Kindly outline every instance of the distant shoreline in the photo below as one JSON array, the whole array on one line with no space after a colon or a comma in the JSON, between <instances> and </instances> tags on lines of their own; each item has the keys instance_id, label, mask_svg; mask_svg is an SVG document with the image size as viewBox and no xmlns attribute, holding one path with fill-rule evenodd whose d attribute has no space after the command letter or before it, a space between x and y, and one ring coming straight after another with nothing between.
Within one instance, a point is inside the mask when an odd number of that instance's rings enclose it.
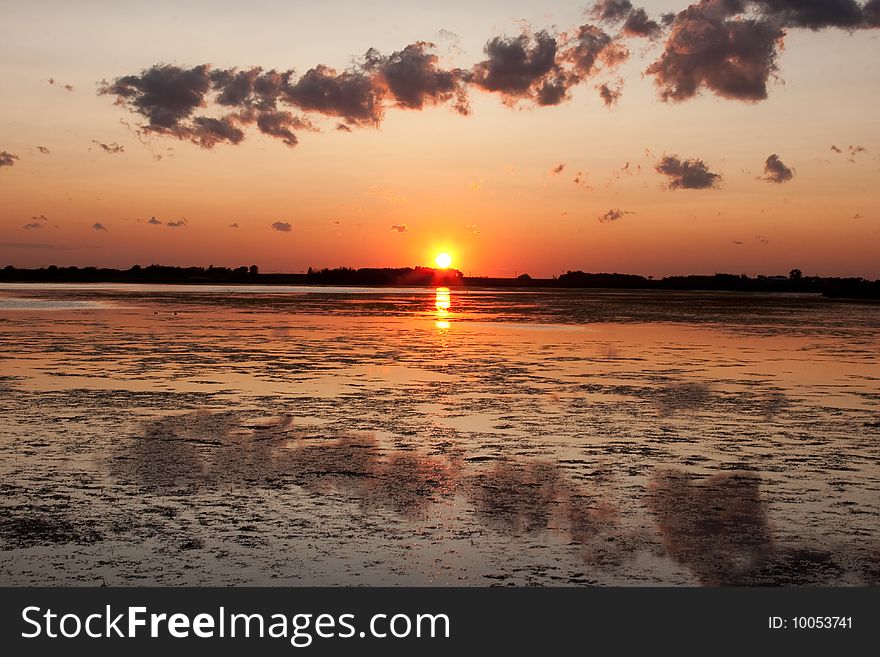
<instances>
[{"instance_id":1,"label":"distant shoreline","mask_svg":"<svg viewBox=\"0 0 880 657\"><path fill-rule=\"evenodd\" d=\"M282 285L380 287L434 287L524 289L577 289L754 292L779 293L811 293L839 299L880 299L880 281L852 278L803 276L799 270L792 270L788 276L750 276L729 274L673 276L657 279L629 274L570 271L553 278L533 278L524 273L516 278L488 277L467 277L457 270L441 270L423 267L389 268L345 268L314 270L299 274L260 273L257 266L233 268L217 267L174 267L152 265L144 267L136 266L126 270L90 267L51 267L36 269L21 269L10 266L0 269L0 283L103 283L215 285Z\"/></svg>"}]
</instances>

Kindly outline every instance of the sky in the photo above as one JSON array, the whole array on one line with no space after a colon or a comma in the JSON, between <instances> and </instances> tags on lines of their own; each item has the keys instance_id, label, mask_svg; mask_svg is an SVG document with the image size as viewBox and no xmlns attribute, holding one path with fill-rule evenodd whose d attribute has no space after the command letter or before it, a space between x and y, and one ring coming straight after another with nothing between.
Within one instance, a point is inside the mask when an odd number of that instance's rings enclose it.
<instances>
[{"instance_id":1,"label":"sky","mask_svg":"<svg viewBox=\"0 0 880 657\"><path fill-rule=\"evenodd\" d=\"M732 273L783 275L796 266L806 275L880 277L880 29L880 0L607 0L580 2L501 0L418 3L401 0L149 2L0 1L0 266L259 265L261 271L297 272L310 268L431 265L441 250L468 276L550 276L573 270L654 275Z\"/></svg>"}]
</instances>

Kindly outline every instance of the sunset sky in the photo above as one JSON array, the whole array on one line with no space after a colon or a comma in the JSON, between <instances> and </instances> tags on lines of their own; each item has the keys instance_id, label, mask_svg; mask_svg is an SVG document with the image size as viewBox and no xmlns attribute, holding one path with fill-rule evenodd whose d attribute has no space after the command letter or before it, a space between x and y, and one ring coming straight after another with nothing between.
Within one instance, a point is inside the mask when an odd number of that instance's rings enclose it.
<instances>
[{"instance_id":1,"label":"sunset sky","mask_svg":"<svg viewBox=\"0 0 880 657\"><path fill-rule=\"evenodd\" d=\"M465 274L549 276L573 269L659 275L721 272L778 274L797 266L807 274L880 277L880 0L708 0L689 6L685 0L604 0L600 3L510 0L418 2L399 0L151 2L0 0L0 266L260 265L262 271L301 271L308 267L431 265L438 251L448 251Z\"/></svg>"}]
</instances>

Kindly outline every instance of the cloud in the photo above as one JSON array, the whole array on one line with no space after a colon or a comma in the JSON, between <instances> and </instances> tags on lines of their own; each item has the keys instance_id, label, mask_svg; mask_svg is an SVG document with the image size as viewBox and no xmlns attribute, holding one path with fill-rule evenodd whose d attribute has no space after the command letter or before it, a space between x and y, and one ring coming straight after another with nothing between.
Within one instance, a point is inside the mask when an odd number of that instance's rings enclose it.
<instances>
[{"instance_id":1,"label":"cloud","mask_svg":"<svg viewBox=\"0 0 880 657\"><path fill-rule=\"evenodd\" d=\"M165 226L172 227L184 227L188 223L186 219L181 219L179 220L166 222Z\"/></svg>"},{"instance_id":2,"label":"cloud","mask_svg":"<svg viewBox=\"0 0 880 657\"><path fill-rule=\"evenodd\" d=\"M616 221L627 215L636 213L630 211L618 209L612 209L604 214L598 217L598 221L602 223L611 223Z\"/></svg>"},{"instance_id":3,"label":"cloud","mask_svg":"<svg viewBox=\"0 0 880 657\"><path fill-rule=\"evenodd\" d=\"M44 224L37 221L35 221L26 224L21 227L26 230L42 229Z\"/></svg>"},{"instance_id":4,"label":"cloud","mask_svg":"<svg viewBox=\"0 0 880 657\"><path fill-rule=\"evenodd\" d=\"M857 155L867 152L867 149L859 145L855 146L849 145L848 150L849 155L848 162L854 163Z\"/></svg>"},{"instance_id":5,"label":"cloud","mask_svg":"<svg viewBox=\"0 0 880 657\"><path fill-rule=\"evenodd\" d=\"M841 155L842 151L840 148L835 145L831 145L830 150Z\"/></svg>"},{"instance_id":6,"label":"cloud","mask_svg":"<svg viewBox=\"0 0 880 657\"><path fill-rule=\"evenodd\" d=\"M102 223L98 222L97 222L93 224L92 228L97 231L107 231L107 229Z\"/></svg>"},{"instance_id":7,"label":"cloud","mask_svg":"<svg viewBox=\"0 0 880 657\"><path fill-rule=\"evenodd\" d=\"M660 35L663 30L659 23L649 18L645 10L640 8L631 11L624 24L622 30L625 35L636 37L641 37L654 38Z\"/></svg>"},{"instance_id":8,"label":"cloud","mask_svg":"<svg viewBox=\"0 0 880 657\"><path fill-rule=\"evenodd\" d=\"M99 88L99 95L115 95L117 103L145 117L148 121L144 128L149 131L180 136L180 131L186 127L182 123L191 117L194 112L204 104L205 97L211 87L209 68L206 64L187 69L167 64L157 64L137 75L122 76L111 83L103 82Z\"/></svg>"},{"instance_id":9,"label":"cloud","mask_svg":"<svg viewBox=\"0 0 880 657\"><path fill-rule=\"evenodd\" d=\"M272 229L279 232L292 232L292 226L290 223L277 221L271 225Z\"/></svg>"},{"instance_id":10,"label":"cloud","mask_svg":"<svg viewBox=\"0 0 880 657\"><path fill-rule=\"evenodd\" d=\"M599 91L599 95L606 107L610 107L618 102L622 94L621 90L612 88L607 84L603 83L597 87Z\"/></svg>"},{"instance_id":11,"label":"cloud","mask_svg":"<svg viewBox=\"0 0 880 657\"><path fill-rule=\"evenodd\" d=\"M808 28L814 30L831 27L852 29L864 26L866 22L866 16L863 12L862 7L854 0L751 0L754 9L765 17L779 22L785 27Z\"/></svg>"},{"instance_id":12,"label":"cloud","mask_svg":"<svg viewBox=\"0 0 880 657\"><path fill-rule=\"evenodd\" d=\"M355 70L338 73L330 67L320 65L308 71L294 84L282 89L284 98L301 109L343 118L348 123L358 125L378 125L383 115L383 109L378 95L370 77L361 71Z\"/></svg>"},{"instance_id":13,"label":"cloud","mask_svg":"<svg viewBox=\"0 0 880 657\"><path fill-rule=\"evenodd\" d=\"M37 146L38 151L42 154L46 155L50 154L50 149L44 146Z\"/></svg>"},{"instance_id":14,"label":"cloud","mask_svg":"<svg viewBox=\"0 0 880 657\"><path fill-rule=\"evenodd\" d=\"M153 225L160 225L163 223L154 216L152 216L148 221L147 219L147 223Z\"/></svg>"},{"instance_id":15,"label":"cloud","mask_svg":"<svg viewBox=\"0 0 880 657\"><path fill-rule=\"evenodd\" d=\"M385 56L373 47L342 72L320 63L299 76L292 70L217 68L205 63L191 68L162 63L100 84L98 94L112 96L117 104L143 118L138 134L173 136L209 149L219 144L240 144L251 126L293 148L298 142L297 131L314 129L310 119L317 115L336 118L335 130L379 126L389 108L417 111L443 104L464 115L470 112L470 93L475 90L498 95L505 104L531 103L538 106L555 106L570 99L572 90L604 69L613 69L631 56L624 39L636 37L656 38L668 31L662 54L645 71L653 78L664 101L685 101L704 91L735 100L756 102L767 98L769 80L777 74L777 59L787 30L838 28L852 30L880 26L880 0L871 0L862 6L855 0L699 0L676 14L663 14L658 22L628 0L599 0L589 11L599 22L621 26L616 38L595 25L585 24L557 33L527 29L517 36L496 36L485 43L483 59L469 68L444 68L431 42L417 41ZM606 83L597 87L606 106L613 105L620 96L620 83L614 89Z\"/></svg>"},{"instance_id":16,"label":"cloud","mask_svg":"<svg viewBox=\"0 0 880 657\"><path fill-rule=\"evenodd\" d=\"M313 127L307 121L287 111L272 110L268 110L259 113L256 119L256 123L260 131L264 134L278 138L289 147L293 147L297 145L298 139L291 129L310 129Z\"/></svg>"},{"instance_id":17,"label":"cloud","mask_svg":"<svg viewBox=\"0 0 880 657\"><path fill-rule=\"evenodd\" d=\"M583 186L588 190L592 190L592 187L586 182L587 174L581 171L577 171L573 181L576 185Z\"/></svg>"},{"instance_id":18,"label":"cloud","mask_svg":"<svg viewBox=\"0 0 880 657\"><path fill-rule=\"evenodd\" d=\"M487 58L472 68L472 83L485 91L498 93L509 103L524 99L530 99L540 105L556 105L566 97L568 82L566 75L556 58L558 49L557 39L544 30L534 34L524 33L515 37L495 37L485 45L484 52Z\"/></svg>"},{"instance_id":19,"label":"cloud","mask_svg":"<svg viewBox=\"0 0 880 657\"><path fill-rule=\"evenodd\" d=\"M124 152L124 147L114 142L110 144L102 143L98 141L93 139L92 142L101 148L105 152L111 154L116 154Z\"/></svg>"},{"instance_id":20,"label":"cloud","mask_svg":"<svg viewBox=\"0 0 880 657\"><path fill-rule=\"evenodd\" d=\"M450 103L461 114L469 114L469 102L463 84L469 74L460 69L444 70L438 66L438 57L429 51L435 45L427 42L415 42L387 57L382 56L376 49L370 49L366 54L365 70L375 74L377 82L385 88L397 107L409 109L421 109L426 105L436 105Z\"/></svg>"},{"instance_id":21,"label":"cloud","mask_svg":"<svg viewBox=\"0 0 880 657\"><path fill-rule=\"evenodd\" d=\"M61 84L56 81L53 77L49 77L47 81L50 85L54 86L57 84L67 91L71 92L75 91L73 85L69 84Z\"/></svg>"},{"instance_id":22,"label":"cloud","mask_svg":"<svg viewBox=\"0 0 880 657\"><path fill-rule=\"evenodd\" d=\"M475 235L481 234L478 226L474 224L469 224L464 226L466 230Z\"/></svg>"},{"instance_id":23,"label":"cloud","mask_svg":"<svg viewBox=\"0 0 880 657\"><path fill-rule=\"evenodd\" d=\"M863 10L865 25L867 27L880 27L880 0L869 0L864 6Z\"/></svg>"},{"instance_id":24,"label":"cloud","mask_svg":"<svg viewBox=\"0 0 880 657\"><path fill-rule=\"evenodd\" d=\"M767 98L767 80L776 70L777 47L785 34L780 26L753 19L727 20L717 1L705 0L682 11L675 17L662 54L646 71L649 75L653 75L663 101L682 101L697 95L701 89L705 88L724 98L755 102ZM726 0L737 5L739 0Z\"/></svg>"},{"instance_id":25,"label":"cloud","mask_svg":"<svg viewBox=\"0 0 880 657\"><path fill-rule=\"evenodd\" d=\"M656 171L669 178L668 189L706 189L716 187L722 179L721 175L710 171L707 165L704 161L697 159L682 160L676 155L663 157L655 166Z\"/></svg>"},{"instance_id":26,"label":"cloud","mask_svg":"<svg viewBox=\"0 0 880 657\"><path fill-rule=\"evenodd\" d=\"M610 23L616 23L624 20L633 8L630 0L597 0L588 13L597 20Z\"/></svg>"},{"instance_id":27,"label":"cloud","mask_svg":"<svg viewBox=\"0 0 880 657\"><path fill-rule=\"evenodd\" d=\"M235 222L231 224L230 223L229 228L235 229L239 228L239 226L237 222Z\"/></svg>"},{"instance_id":28,"label":"cloud","mask_svg":"<svg viewBox=\"0 0 880 657\"><path fill-rule=\"evenodd\" d=\"M48 217L47 217L43 214L36 216L32 216L31 219L35 221L47 222L48 221Z\"/></svg>"},{"instance_id":29,"label":"cloud","mask_svg":"<svg viewBox=\"0 0 880 657\"><path fill-rule=\"evenodd\" d=\"M551 170L551 173L555 175L561 174L564 170L566 166L566 164L565 163L561 163L555 167Z\"/></svg>"},{"instance_id":30,"label":"cloud","mask_svg":"<svg viewBox=\"0 0 880 657\"><path fill-rule=\"evenodd\" d=\"M663 16L663 23L670 26L670 32L661 57L646 70L647 74L654 75L662 100L681 101L693 97L704 88L724 98L755 102L766 99L768 79L777 73L776 60L787 29L819 29L836 28L849 30L879 27L880 0L871 0L863 6L854 0L699 0L677 14Z\"/></svg>"},{"instance_id":31,"label":"cloud","mask_svg":"<svg viewBox=\"0 0 880 657\"><path fill-rule=\"evenodd\" d=\"M783 183L793 179L794 171L783 163L776 154L771 154L765 161L763 180L773 183Z\"/></svg>"},{"instance_id":32,"label":"cloud","mask_svg":"<svg viewBox=\"0 0 880 657\"><path fill-rule=\"evenodd\" d=\"M0 151L0 167L12 167L19 158L19 157L6 151Z\"/></svg>"},{"instance_id":33,"label":"cloud","mask_svg":"<svg viewBox=\"0 0 880 657\"><path fill-rule=\"evenodd\" d=\"M390 226L389 231L395 231L399 233L403 233L408 231L408 226L404 223L400 224L395 224Z\"/></svg>"}]
</instances>

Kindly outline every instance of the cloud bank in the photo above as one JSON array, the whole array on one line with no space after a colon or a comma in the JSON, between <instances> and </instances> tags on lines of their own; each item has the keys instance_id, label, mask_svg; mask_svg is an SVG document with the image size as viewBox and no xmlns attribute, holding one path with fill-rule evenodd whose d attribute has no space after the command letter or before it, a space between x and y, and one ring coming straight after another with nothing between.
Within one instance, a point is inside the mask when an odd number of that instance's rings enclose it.
<instances>
[{"instance_id":1,"label":"cloud bank","mask_svg":"<svg viewBox=\"0 0 880 657\"><path fill-rule=\"evenodd\" d=\"M554 106L570 100L572 89L612 70L631 56L625 40L635 38L663 39L662 53L644 71L654 79L661 100L680 103L705 92L733 100L755 103L767 98L769 82L778 75L777 61L788 31L839 29L850 31L880 27L880 0L861 3L854 0L699 0L678 12L654 18L628 0L598 0L588 14L613 32L589 23L561 31L523 29L520 34L495 36L484 43L483 58L468 68L444 67L432 43L418 40L386 56L373 47L342 72L321 63L299 75L293 69L215 68L206 63L189 68L163 63L101 83L97 92L141 117L140 133L177 137L205 148L243 142L250 127L293 148L299 143L297 132L317 130L310 117L333 117L337 132L381 125L388 108L416 111L443 105L462 115L469 115L472 92L495 94L506 105ZM611 107L621 98L622 88L603 82L595 85L604 104Z\"/></svg>"}]
</instances>

